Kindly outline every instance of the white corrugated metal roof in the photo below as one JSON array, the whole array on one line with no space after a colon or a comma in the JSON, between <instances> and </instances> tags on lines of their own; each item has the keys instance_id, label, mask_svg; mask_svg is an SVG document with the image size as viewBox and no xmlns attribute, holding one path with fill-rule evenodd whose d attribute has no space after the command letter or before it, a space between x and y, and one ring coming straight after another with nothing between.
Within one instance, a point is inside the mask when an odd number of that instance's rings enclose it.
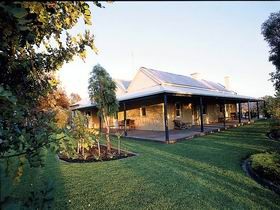
<instances>
[{"instance_id":1,"label":"white corrugated metal roof","mask_svg":"<svg viewBox=\"0 0 280 210\"><path fill-rule=\"evenodd\" d=\"M223 85L210 81L204 80L197 80L187 76L175 74L170 73L151 69L143 68L143 67L139 69L161 82L161 84L152 87L148 87L144 89L138 90L140 91L129 92L117 97L118 101L124 101L147 96L163 93L171 93L184 94L198 96L202 96L219 97L235 99L258 100L257 98L247 96L239 95L233 91L227 90ZM89 99L85 99L79 102L78 101L79 107L77 108L84 108L93 106L96 104L91 103ZM117 80L120 82L123 80Z\"/></svg>"},{"instance_id":2,"label":"white corrugated metal roof","mask_svg":"<svg viewBox=\"0 0 280 210\"><path fill-rule=\"evenodd\" d=\"M232 91L228 90L222 85L221 84L206 80L203 79L201 80L208 84L213 88L211 89L215 89L221 91L230 92Z\"/></svg>"},{"instance_id":3,"label":"white corrugated metal roof","mask_svg":"<svg viewBox=\"0 0 280 210\"><path fill-rule=\"evenodd\" d=\"M127 93L121 96L117 97L118 101L124 101L147 96L163 93L171 93L184 94L198 96L196 95L204 96L217 97L221 97L233 99L258 100L257 99L257 98L235 94L230 93L232 92L223 92L214 90L210 91L207 91L202 89L196 88L192 88L180 86L166 85L162 85L160 86L156 86L139 91L131 93ZM82 101L87 103L80 104L78 108L83 108L90 107L95 105L93 102L92 104L88 98L86 102L86 100Z\"/></svg>"},{"instance_id":4,"label":"white corrugated metal roof","mask_svg":"<svg viewBox=\"0 0 280 210\"><path fill-rule=\"evenodd\" d=\"M119 84L120 88L124 89L122 90L127 90L128 87L131 81L119 79L113 79L117 84L118 86Z\"/></svg>"},{"instance_id":5,"label":"white corrugated metal roof","mask_svg":"<svg viewBox=\"0 0 280 210\"><path fill-rule=\"evenodd\" d=\"M198 88L192 88L181 86L165 85L164 88L166 93L176 93L192 95L210 96L215 97L221 97L228 98L241 99L256 100L256 98L251 97L247 96L239 95L235 93L227 91L211 90L206 90Z\"/></svg>"},{"instance_id":6,"label":"white corrugated metal roof","mask_svg":"<svg viewBox=\"0 0 280 210\"><path fill-rule=\"evenodd\" d=\"M146 68L142 67L141 69L148 72L149 73L157 79L159 79L163 83L167 83L174 84L191 86L196 87L204 88L208 88L207 86L199 81L195 80L192 78L184 75L180 75L162 71L151 69Z\"/></svg>"},{"instance_id":7,"label":"white corrugated metal roof","mask_svg":"<svg viewBox=\"0 0 280 210\"><path fill-rule=\"evenodd\" d=\"M143 67L141 69L147 72L151 75L158 79L163 83L167 83L171 84L188 86L191 87L195 87L214 90L226 91L231 92L231 91L226 89L223 85L210 81L204 79L198 80L193 78L189 76L176 74L162 71L152 69L148 69Z\"/></svg>"}]
</instances>

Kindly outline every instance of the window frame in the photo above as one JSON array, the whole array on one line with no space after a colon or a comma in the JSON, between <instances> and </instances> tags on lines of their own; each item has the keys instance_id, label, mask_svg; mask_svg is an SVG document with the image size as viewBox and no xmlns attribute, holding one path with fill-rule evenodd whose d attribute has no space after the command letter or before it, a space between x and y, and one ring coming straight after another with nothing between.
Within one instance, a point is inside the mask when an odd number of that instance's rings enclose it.
<instances>
[{"instance_id":1,"label":"window frame","mask_svg":"<svg viewBox=\"0 0 280 210\"><path fill-rule=\"evenodd\" d=\"M182 117L182 104L179 102L175 102L175 117ZM179 115L177 115L177 111L179 111ZM179 105L179 108L177 108L177 105Z\"/></svg>"},{"instance_id":2,"label":"window frame","mask_svg":"<svg viewBox=\"0 0 280 210\"><path fill-rule=\"evenodd\" d=\"M142 117L146 117L147 115L147 110L145 106L141 107L140 108L140 116ZM144 116L143 113L143 109L144 111Z\"/></svg>"}]
</instances>

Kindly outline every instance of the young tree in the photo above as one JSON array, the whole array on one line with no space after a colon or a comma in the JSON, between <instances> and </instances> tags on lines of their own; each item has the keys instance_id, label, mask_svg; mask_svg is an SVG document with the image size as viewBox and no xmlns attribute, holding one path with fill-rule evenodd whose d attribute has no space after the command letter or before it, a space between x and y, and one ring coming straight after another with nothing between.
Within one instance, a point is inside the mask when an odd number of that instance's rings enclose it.
<instances>
[{"instance_id":1,"label":"young tree","mask_svg":"<svg viewBox=\"0 0 280 210\"><path fill-rule=\"evenodd\" d=\"M111 143L109 135L110 131L109 124L109 117L111 116L115 116L118 110L118 102L116 96L115 89L116 91L116 85L109 74L108 73L102 66L98 64L93 67L93 69L90 74L89 84L88 88L89 94L90 100L91 98L92 103L95 103L98 109L98 115L100 116L104 123L106 128L106 133L107 151L111 153Z\"/></svg>"},{"instance_id":2,"label":"young tree","mask_svg":"<svg viewBox=\"0 0 280 210\"><path fill-rule=\"evenodd\" d=\"M269 61L276 67L276 71L271 73L270 72L272 82L274 83L275 91L276 89L276 94L279 98L280 90L280 11L276 13L272 13L269 17L268 20L265 21L262 26L262 33L264 37L264 38L268 43L270 48L270 52Z\"/></svg>"},{"instance_id":3,"label":"young tree","mask_svg":"<svg viewBox=\"0 0 280 210\"><path fill-rule=\"evenodd\" d=\"M82 158L86 159L85 158L85 149L89 149L95 142L95 140L94 136L90 131L90 130L87 126L88 120L87 116L86 116L79 111L75 111L75 114L73 118L72 119L71 132L75 140L76 144L76 151L77 155L81 154Z\"/></svg>"}]
</instances>

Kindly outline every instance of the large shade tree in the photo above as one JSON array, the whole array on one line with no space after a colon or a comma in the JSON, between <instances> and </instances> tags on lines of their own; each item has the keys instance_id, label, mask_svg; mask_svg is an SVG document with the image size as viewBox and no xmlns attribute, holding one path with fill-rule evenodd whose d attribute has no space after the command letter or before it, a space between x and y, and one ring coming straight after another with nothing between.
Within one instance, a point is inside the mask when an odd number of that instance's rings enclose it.
<instances>
[{"instance_id":1,"label":"large shade tree","mask_svg":"<svg viewBox=\"0 0 280 210\"><path fill-rule=\"evenodd\" d=\"M274 85L276 92L276 96L280 97L279 96L280 92L280 11L276 13L272 13L269 17L268 20L265 21L262 26L262 33L264 37L264 39L268 42L270 49L270 54L269 59L276 68L275 72L270 73L272 82L274 83Z\"/></svg>"},{"instance_id":2,"label":"large shade tree","mask_svg":"<svg viewBox=\"0 0 280 210\"><path fill-rule=\"evenodd\" d=\"M75 26L80 18L83 18L86 25L91 25L91 14L88 3L75 1L71 2L11 2L0 2L0 66L1 72L0 83L2 90L1 104L10 103L8 99L9 95L13 96L14 108L21 109L21 112L15 112L18 114L23 113L23 117L16 122L9 123L14 112L13 108L5 106L1 106L1 123L4 135L1 138L5 145L0 157L6 153L21 153L27 150L29 146L25 141L20 142L18 137L22 134L21 130L25 127L24 121L35 122L37 107L41 97L45 96L56 88L57 84L54 74L65 62L69 62L76 56L85 57L87 48L95 50L94 41L94 37L89 31L85 31L84 34L70 35L67 31ZM14 140L9 137L13 134L19 134ZM14 151L20 148L24 148L24 151ZM3 110L8 107L10 110ZM16 128L13 127L16 123ZM18 146L14 147L15 143ZM34 148L34 145L29 147ZM32 120L26 118L31 118Z\"/></svg>"},{"instance_id":3,"label":"large shade tree","mask_svg":"<svg viewBox=\"0 0 280 210\"><path fill-rule=\"evenodd\" d=\"M105 125L106 131L107 152L111 152L111 143L109 135L110 131L109 122L109 117L114 116L115 116L118 110L119 105L117 100L115 91L116 89L116 85L109 74L100 64L94 66L90 74L89 84L88 88L89 94L90 100L91 98L92 103L95 103L98 109L98 114L101 118Z\"/></svg>"},{"instance_id":4,"label":"large shade tree","mask_svg":"<svg viewBox=\"0 0 280 210\"><path fill-rule=\"evenodd\" d=\"M40 98L46 96L55 89L58 83L54 76L54 72L58 70L64 63L72 60L76 55L85 58L87 48L96 51L94 44L94 37L88 30L82 31L78 34L70 34L70 30L81 20L87 25L91 25L91 12L88 3L81 1L54 1L46 2L12 1L2 1L0 4L0 67L1 71L0 82L0 155L1 187L6 190L1 191L1 204L10 199L6 199L9 192L7 189L12 185L7 181L3 181L3 163L7 163L15 160L17 157L21 164L19 169L16 174L22 174L22 168L23 159L27 159L32 167L42 166L41 159L42 149L49 147L51 143L58 143L61 138L56 135L58 131L54 123L55 117L51 111L42 111L42 109L38 109ZM101 7L100 3L94 2L96 6ZM33 209L41 208L33 206ZM10 177L14 177L13 173Z\"/></svg>"}]
</instances>

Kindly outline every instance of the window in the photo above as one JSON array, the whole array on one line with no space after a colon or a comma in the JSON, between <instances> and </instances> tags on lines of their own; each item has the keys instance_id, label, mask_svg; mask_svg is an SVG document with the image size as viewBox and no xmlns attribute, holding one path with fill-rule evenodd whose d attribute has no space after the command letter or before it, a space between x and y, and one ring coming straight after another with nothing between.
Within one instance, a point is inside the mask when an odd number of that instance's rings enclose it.
<instances>
[{"instance_id":1,"label":"window","mask_svg":"<svg viewBox=\"0 0 280 210\"><path fill-rule=\"evenodd\" d=\"M141 107L140 110L140 116L146 116L146 107Z\"/></svg>"},{"instance_id":2,"label":"window","mask_svg":"<svg viewBox=\"0 0 280 210\"><path fill-rule=\"evenodd\" d=\"M176 117L181 117L181 104L179 103L175 103L175 113Z\"/></svg>"}]
</instances>

